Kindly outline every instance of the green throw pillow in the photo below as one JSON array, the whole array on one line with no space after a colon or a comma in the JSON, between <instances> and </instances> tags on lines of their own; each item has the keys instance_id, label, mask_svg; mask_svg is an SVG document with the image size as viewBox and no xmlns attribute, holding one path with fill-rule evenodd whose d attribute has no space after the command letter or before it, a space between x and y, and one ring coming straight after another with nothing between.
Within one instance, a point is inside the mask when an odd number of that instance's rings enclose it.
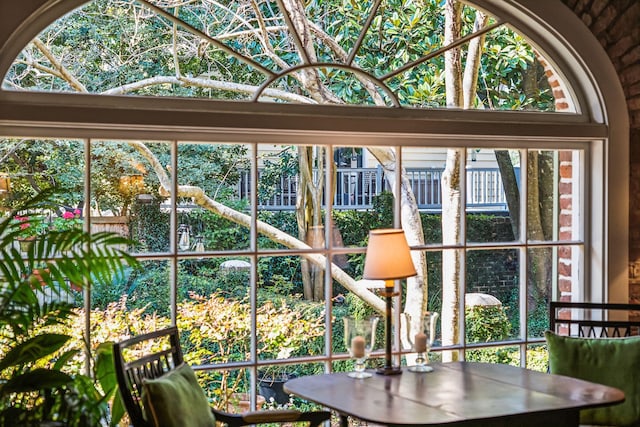
<instances>
[{"instance_id":1,"label":"green throw pillow","mask_svg":"<svg viewBox=\"0 0 640 427\"><path fill-rule=\"evenodd\" d=\"M143 380L143 388L142 395L146 420L157 427L214 427L215 419L206 396L199 384L194 372L189 365L184 363L159 378Z\"/></svg>"},{"instance_id":2,"label":"green throw pillow","mask_svg":"<svg viewBox=\"0 0 640 427\"><path fill-rule=\"evenodd\" d=\"M624 403L605 407L585 410L581 411L580 424L611 425L622 426L633 425L640 420L640 337L614 338L584 338L561 336L547 330L545 336L548 347L550 372L606 385L623 390L626 398Z\"/></svg>"}]
</instances>

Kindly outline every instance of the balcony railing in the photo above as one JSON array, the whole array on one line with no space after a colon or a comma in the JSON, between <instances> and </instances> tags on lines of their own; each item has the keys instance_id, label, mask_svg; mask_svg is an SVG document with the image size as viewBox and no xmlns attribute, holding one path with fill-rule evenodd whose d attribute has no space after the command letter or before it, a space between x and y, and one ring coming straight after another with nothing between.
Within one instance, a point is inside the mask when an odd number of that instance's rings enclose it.
<instances>
[{"instance_id":1,"label":"balcony railing","mask_svg":"<svg viewBox=\"0 0 640 427\"><path fill-rule=\"evenodd\" d=\"M336 189L333 202L333 209L372 209L374 197L384 191L391 191L382 168L338 168L335 179ZM495 168L475 168L466 170L467 180L467 198L466 202L468 211L508 211L507 205L499 170ZM438 212L442 209L441 181L442 169L428 168L412 168L406 170L410 185L413 190L419 210ZM291 210L295 208L297 189L297 175L281 176L278 184L268 196L259 197L259 208L269 210ZM243 198L250 198L250 178L248 172L243 174L238 185L238 197Z\"/></svg>"}]
</instances>

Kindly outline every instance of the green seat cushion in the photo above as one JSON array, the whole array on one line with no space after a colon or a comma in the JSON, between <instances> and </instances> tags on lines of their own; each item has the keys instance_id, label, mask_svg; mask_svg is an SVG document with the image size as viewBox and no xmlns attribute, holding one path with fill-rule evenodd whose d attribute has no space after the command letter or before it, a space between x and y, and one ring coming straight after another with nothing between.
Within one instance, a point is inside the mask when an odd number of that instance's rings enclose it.
<instances>
[{"instance_id":1,"label":"green seat cushion","mask_svg":"<svg viewBox=\"0 0 640 427\"><path fill-rule=\"evenodd\" d=\"M563 375L598 383L621 389L625 394L625 402L616 405L599 408L589 409L581 411L580 420L581 424L626 426L631 425L640 421L640 337L614 338L583 338L563 336L547 331L545 335L548 347L550 373Z\"/></svg>"},{"instance_id":2,"label":"green seat cushion","mask_svg":"<svg viewBox=\"0 0 640 427\"><path fill-rule=\"evenodd\" d=\"M143 380L142 398L144 403L144 410L147 421L157 427L213 427L215 423L215 418L210 408L208 400L203 390L200 386L194 372L189 365L183 363L173 370L155 379L147 379Z\"/></svg>"}]
</instances>

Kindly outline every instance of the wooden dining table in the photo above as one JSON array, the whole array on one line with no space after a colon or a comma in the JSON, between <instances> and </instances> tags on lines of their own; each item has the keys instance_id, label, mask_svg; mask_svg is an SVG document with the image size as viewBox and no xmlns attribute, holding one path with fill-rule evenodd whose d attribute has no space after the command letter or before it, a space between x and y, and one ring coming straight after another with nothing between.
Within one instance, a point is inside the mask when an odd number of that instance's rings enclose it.
<instances>
[{"instance_id":1,"label":"wooden dining table","mask_svg":"<svg viewBox=\"0 0 640 427\"><path fill-rule=\"evenodd\" d=\"M299 377L285 383L284 390L289 393L319 404L337 412L340 416L342 425L346 427L349 416L370 423L392 426L405 426L506 427L558 427L579 425L579 412L583 409L611 405L623 402L625 397L621 390L603 385L563 376L544 373L507 365L469 362L431 363L435 371L428 373L415 373L404 369L402 374L385 376L374 373L371 378L355 379L344 373L337 373Z\"/></svg>"}]
</instances>

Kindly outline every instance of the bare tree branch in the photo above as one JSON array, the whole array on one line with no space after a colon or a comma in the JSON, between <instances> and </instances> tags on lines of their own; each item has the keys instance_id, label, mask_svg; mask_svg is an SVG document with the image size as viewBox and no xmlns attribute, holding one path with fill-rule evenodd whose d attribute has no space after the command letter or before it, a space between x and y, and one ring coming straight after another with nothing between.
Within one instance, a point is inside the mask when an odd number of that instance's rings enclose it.
<instances>
[{"instance_id":1,"label":"bare tree branch","mask_svg":"<svg viewBox=\"0 0 640 427\"><path fill-rule=\"evenodd\" d=\"M119 95L132 92L150 86L166 84L173 84L183 86L192 86L241 93L252 94L257 90L255 86L238 83L229 82L204 78L198 78L183 76L179 78L172 76L159 76L145 79L100 92L104 95ZM314 104L315 102L307 97L275 89L266 89L263 93L267 96L286 101L309 104Z\"/></svg>"},{"instance_id":2,"label":"bare tree branch","mask_svg":"<svg viewBox=\"0 0 640 427\"><path fill-rule=\"evenodd\" d=\"M38 37L33 40L34 45L40 50L54 67L54 68L58 70L63 78L75 89L80 92L87 92L86 87L71 73L64 67L60 61L58 61L49 49Z\"/></svg>"}]
</instances>

